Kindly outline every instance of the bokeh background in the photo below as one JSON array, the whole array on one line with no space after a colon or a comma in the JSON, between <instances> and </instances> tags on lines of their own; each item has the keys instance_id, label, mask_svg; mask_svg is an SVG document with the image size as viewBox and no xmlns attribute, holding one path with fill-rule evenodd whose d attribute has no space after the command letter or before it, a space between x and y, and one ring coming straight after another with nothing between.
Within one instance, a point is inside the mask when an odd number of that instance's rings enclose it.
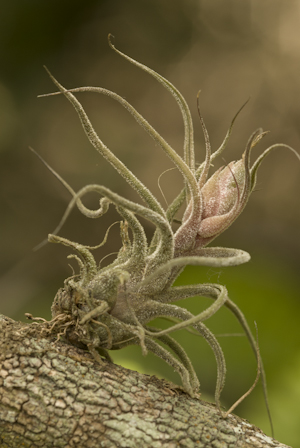
<instances>
[{"instance_id":1,"label":"bokeh background","mask_svg":"<svg viewBox=\"0 0 300 448\"><path fill-rule=\"evenodd\" d=\"M32 251L57 225L70 198L67 191L28 149L29 145L36 149L76 190L88 183L100 183L134 200L136 195L90 145L70 104L61 96L37 99L37 95L55 90L43 67L44 63L67 88L89 85L102 86L121 94L138 109L178 152L182 155L183 131L180 113L173 99L156 81L114 53L107 45L107 33L113 33L118 48L159 72L177 86L189 103L194 118L197 159L200 163L204 157L204 145L196 107L196 93L201 88L201 106L214 150L220 145L235 111L250 97L250 101L238 120L221 164L239 159L249 136L258 126L271 131L253 152L253 157L272 143L284 142L300 150L300 57L300 0L114 0L14 0L7 2L2 0L0 24L0 182L1 238L0 281L1 313L25 321L24 312L50 319L50 306L56 292L70 272L67 248L48 244L38 251ZM180 278L180 283L215 282L226 284L232 299L242 308L253 330L255 320L258 326L260 346L265 366L276 438L294 447L300 447L299 415L300 411L299 265L300 261L299 211L300 164L292 153L285 149L279 149L267 158L260 170L257 187L242 215L214 244L240 248L250 252L253 259L245 265L228 269L187 268ZM120 105L102 96L85 93L80 97L102 139L145 183L164 202L157 183L160 174L172 166L170 161ZM256 375L255 360L245 338L221 335L240 332L239 326L227 310L221 310L208 324L219 336L228 364L228 379L223 395L223 404L227 407L248 389ZM187 349L200 378L203 398L212 400L216 377L216 367L211 351L199 337L181 332L177 337ZM59 234L84 244L96 244L103 238L106 228L119 217L112 210L100 220L91 221L74 211ZM149 374L155 374L180 383L176 374L164 363L150 354L144 359L139 348L130 348L113 354L116 362ZM258 385L252 395L235 411L270 434L261 386ZM173 170L165 173L159 182L169 203L182 186L182 178ZM97 252L98 260L117 250L120 245L118 226L113 226L106 246ZM196 314L209 303L196 297L182 304Z\"/></svg>"}]
</instances>

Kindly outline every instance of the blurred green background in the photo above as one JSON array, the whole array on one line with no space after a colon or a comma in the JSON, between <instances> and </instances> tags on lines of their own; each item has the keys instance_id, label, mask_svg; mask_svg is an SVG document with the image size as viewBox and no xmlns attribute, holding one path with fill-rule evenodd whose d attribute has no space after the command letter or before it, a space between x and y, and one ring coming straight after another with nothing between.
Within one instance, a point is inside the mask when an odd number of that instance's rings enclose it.
<instances>
[{"instance_id":1,"label":"blurred green background","mask_svg":"<svg viewBox=\"0 0 300 448\"><path fill-rule=\"evenodd\" d=\"M76 190L88 183L100 183L134 200L136 195L90 145L71 106L62 96L37 99L37 95L56 90L43 68L44 63L64 86L71 88L86 85L100 86L116 91L136 107L178 152L182 155L183 129L180 113L173 99L150 77L118 56L107 45L107 34L113 33L118 48L159 72L177 86L189 103L194 118L197 161L204 159L204 145L196 107L196 93L201 88L201 108L210 134L213 150L219 146L234 114L247 98L251 100L239 118L221 164L239 159L249 136L257 127L272 131L253 152L253 157L272 143L285 142L300 151L299 131L300 119L300 0L132 0L128 1L88 0L14 0L6 3L2 0L0 24L0 201L1 205L0 276L1 313L23 320L25 311L50 319L50 306L56 292L70 272L67 248L49 244L38 251L31 250L56 227L70 198L68 193L27 148L31 144ZM231 297L244 312L252 328L257 321L260 345L265 366L276 438L296 448L300 446L299 416L300 412L299 265L299 235L300 213L299 206L300 166L293 154L284 149L275 151L261 166L256 190L242 215L214 244L247 250L253 258L245 265L228 269L187 268L180 278L181 283L218 282L227 286ZM158 176L173 165L125 110L108 98L90 94L79 95L102 139L164 203L158 187ZM219 337L228 365L228 379L223 395L223 404L227 407L246 391L255 378L257 365L244 337ZM216 376L216 366L211 351L199 337L181 332L177 336L187 350L199 374L203 398L213 399ZM84 244L96 244L103 238L106 228L119 217L112 211L100 220L90 221L74 211L59 234ZM112 354L117 363L149 374L153 373L179 383L177 375L164 363L150 354L145 359L138 348L130 348ZM237 413L270 434L261 385L237 408ZM227 310L221 310L207 323L216 334L240 332L239 326ZM169 203L182 186L181 177L173 170L161 176L161 187ZM117 250L120 244L118 227L113 226L107 246L97 253L98 259ZM196 298L183 303L195 314L209 302Z\"/></svg>"}]
</instances>

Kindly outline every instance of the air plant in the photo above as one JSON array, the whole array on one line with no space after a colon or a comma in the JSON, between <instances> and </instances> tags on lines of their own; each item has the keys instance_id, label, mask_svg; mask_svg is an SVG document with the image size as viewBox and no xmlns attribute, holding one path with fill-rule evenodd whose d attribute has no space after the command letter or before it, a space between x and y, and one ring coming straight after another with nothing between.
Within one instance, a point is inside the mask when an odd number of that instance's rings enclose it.
<instances>
[{"instance_id":1,"label":"air plant","mask_svg":"<svg viewBox=\"0 0 300 448\"><path fill-rule=\"evenodd\" d=\"M63 94L75 108L88 139L95 148L137 192L143 201L144 205L128 200L104 186L95 184L86 185L76 193L51 167L47 166L71 193L72 199L59 226L48 238L49 242L64 244L78 253L69 256L78 262L79 272L66 279L63 287L58 291L52 306L51 332L63 336L71 343L88 349L98 361L102 363L102 356L110 360L109 350L120 349L129 345L140 345L144 354L150 351L171 365L180 375L185 392L193 397L199 390L199 382L191 362L182 346L169 335L176 330L191 328L204 338L213 351L217 365L217 377L215 393L215 402L221 413L220 396L225 383L226 367L224 355L217 339L204 322L224 306L233 313L241 325L255 354L265 390L265 376L256 341L242 312L234 302L229 299L226 288L218 284L197 284L182 286L172 286L175 280L187 265L222 267L238 265L249 261L250 255L242 250L222 247L206 247L209 243L230 226L243 210L255 186L257 170L264 159L275 147L281 146L296 151L284 144L274 145L265 150L251 166L250 161L251 150L265 134L261 129L256 130L249 139L241 159L217 170L210 178L209 173L212 163L225 149L235 120L240 110L233 119L221 146L212 154L208 133L199 110L199 115L204 134L206 150L205 161L196 168L191 113L183 96L170 82L153 70L129 57L114 47L109 36L109 45L117 53L152 76L170 92L180 109L184 125L184 156L180 156L148 122L122 97L111 91L97 87L65 88L48 72L59 91L48 95ZM109 150L96 133L86 113L74 93L91 92L103 94L119 102L148 133L169 157L184 178L184 189L165 210L145 185ZM121 217L121 237L122 245L114 261L107 266L99 268L92 253L93 247L83 245L56 235L73 207L77 206L81 213L90 218L100 218L113 205ZM209 297L213 302L209 307L196 316L180 306L172 303L190 297ZM83 205L82 198L90 192L97 192L101 198L98 210L92 210ZM153 236L149 244L139 217L146 219L156 227ZM149 326L149 322L158 317L172 321L172 326L163 330ZM175 231L172 227L177 212L185 202L186 206L179 228Z\"/></svg>"}]
</instances>

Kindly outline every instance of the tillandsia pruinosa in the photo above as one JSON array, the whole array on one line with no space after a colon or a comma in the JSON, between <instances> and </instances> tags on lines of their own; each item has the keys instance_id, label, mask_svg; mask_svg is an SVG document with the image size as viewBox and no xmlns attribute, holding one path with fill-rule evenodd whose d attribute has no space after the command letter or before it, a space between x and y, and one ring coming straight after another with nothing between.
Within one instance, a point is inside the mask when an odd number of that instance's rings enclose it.
<instances>
[{"instance_id":1,"label":"tillandsia pruinosa","mask_svg":"<svg viewBox=\"0 0 300 448\"><path fill-rule=\"evenodd\" d=\"M58 228L48 238L49 242L64 244L78 253L69 256L78 262L79 272L66 279L63 287L58 291L52 306L51 332L64 336L70 343L87 348L100 363L103 357L110 359L108 351L122 348L131 344L140 345L143 353L152 352L172 366L180 375L185 392L193 397L199 390L199 382L191 361L182 346L170 336L171 332L190 327L205 339L213 351L217 365L217 377L215 393L215 402L221 414L220 395L225 383L226 366L223 352L217 339L204 322L224 306L233 313L241 325L255 354L265 391L265 376L256 340L242 312L234 302L229 299L225 286L210 283L179 286L172 285L186 265L221 267L239 265L251 259L248 253L238 249L206 246L230 226L243 210L255 186L257 171L264 158L275 148L280 146L291 150L300 158L294 149L284 144L276 144L265 150L251 166L250 161L251 150L265 134L260 128L250 136L241 159L219 169L209 178L209 173L212 163L226 147L235 120L240 110L233 119L222 144L216 151L212 152L207 130L199 109L199 115L205 139L206 156L204 162L197 168L195 161L192 118L187 103L179 91L167 80L153 70L117 50L109 38L109 45L115 52L152 76L170 92L180 109L184 125L184 141L182 158L149 123L123 98L114 92L98 87L85 87L66 89L48 72L58 91L44 96L62 93L71 103L77 112L86 135L93 146L137 192L143 201L144 205L128 200L104 186L96 184L86 185L77 192L45 162L48 167L73 196ZM184 187L181 192L165 210L149 190L108 148L98 136L81 104L73 94L81 92L91 92L103 94L119 102L147 132L169 157L183 177ZM90 218L100 218L113 205L121 217L120 227L122 246L113 262L102 268L98 266L91 251L100 245L92 247L73 242L57 235L73 207L77 206L81 213ZM196 316L180 306L172 303L190 297L207 297L213 301L209 307ZM87 208L81 199L90 192L96 192L101 196L99 209L95 210ZM169 328L163 330L147 325L157 316L173 322ZM145 218L156 228L149 244L139 217ZM172 230L176 215L183 203L187 205L178 229Z\"/></svg>"}]
</instances>

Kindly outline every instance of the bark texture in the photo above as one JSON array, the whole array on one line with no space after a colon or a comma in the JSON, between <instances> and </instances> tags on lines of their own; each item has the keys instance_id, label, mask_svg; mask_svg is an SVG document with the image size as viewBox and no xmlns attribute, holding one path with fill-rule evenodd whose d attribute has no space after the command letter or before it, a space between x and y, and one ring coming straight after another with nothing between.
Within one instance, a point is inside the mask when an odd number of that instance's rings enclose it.
<instances>
[{"instance_id":1,"label":"bark texture","mask_svg":"<svg viewBox=\"0 0 300 448\"><path fill-rule=\"evenodd\" d=\"M231 415L225 421L219 414L215 406L196 398L192 399L174 385L153 376L144 375L126 369L104 360L102 364L97 363L87 352L60 342L36 337L27 331L28 326L0 315L1 352L0 359L0 448L56 448L65 447L96 448L101 447L148 448L202 447L209 448L286 448L286 446L263 434L260 430L241 418Z\"/></svg>"}]
</instances>

